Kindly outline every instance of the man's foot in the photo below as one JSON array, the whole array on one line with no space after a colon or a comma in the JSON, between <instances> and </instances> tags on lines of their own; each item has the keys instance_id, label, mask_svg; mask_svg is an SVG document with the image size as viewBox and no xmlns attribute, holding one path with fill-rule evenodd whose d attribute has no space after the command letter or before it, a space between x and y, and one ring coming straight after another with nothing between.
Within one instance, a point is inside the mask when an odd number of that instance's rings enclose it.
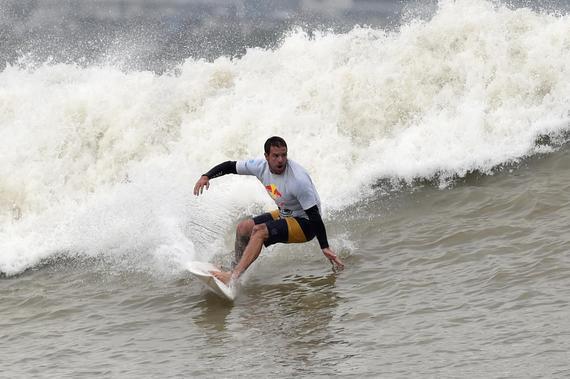
<instances>
[{"instance_id":1,"label":"man's foot","mask_svg":"<svg viewBox=\"0 0 570 379\"><path fill-rule=\"evenodd\" d=\"M229 284L231 280L232 274L231 270L230 272L215 271L211 271L211 274L216 278L221 281L226 285L230 285Z\"/></svg>"}]
</instances>

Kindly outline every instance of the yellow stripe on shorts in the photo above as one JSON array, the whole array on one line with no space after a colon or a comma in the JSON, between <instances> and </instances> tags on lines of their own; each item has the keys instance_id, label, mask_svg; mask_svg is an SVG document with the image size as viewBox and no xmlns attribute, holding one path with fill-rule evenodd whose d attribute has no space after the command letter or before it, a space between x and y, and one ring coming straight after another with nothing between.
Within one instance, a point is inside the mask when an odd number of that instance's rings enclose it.
<instances>
[{"instance_id":1,"label":"yellow stripe on shorts","mask_svg":"<svg viewBox=\"0 0 570 379\"><path fill-rule=\"evenodd\" d=\"M285 217L288 227L288 243L296 243L307 242L306 237L299 224L295 218L291 217Z\"/></svg>"}]
</instances>

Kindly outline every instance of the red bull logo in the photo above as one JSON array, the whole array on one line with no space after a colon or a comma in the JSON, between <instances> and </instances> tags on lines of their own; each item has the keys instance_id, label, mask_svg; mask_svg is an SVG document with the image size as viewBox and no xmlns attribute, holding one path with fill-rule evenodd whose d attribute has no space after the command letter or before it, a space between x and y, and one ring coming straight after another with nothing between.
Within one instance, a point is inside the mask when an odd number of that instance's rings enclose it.
<instances>
[{"instance_id":1,"label":"red bull logo","mask_svg":"<svg viewBox=\"0 0 570 379\"><path fill-rule=\"evenodd\" d=\"M269 194L273 199L276 199L282 197L282 195L274 184L272 184L265 186L265 187Z\"/></svg>"}]
</instances>

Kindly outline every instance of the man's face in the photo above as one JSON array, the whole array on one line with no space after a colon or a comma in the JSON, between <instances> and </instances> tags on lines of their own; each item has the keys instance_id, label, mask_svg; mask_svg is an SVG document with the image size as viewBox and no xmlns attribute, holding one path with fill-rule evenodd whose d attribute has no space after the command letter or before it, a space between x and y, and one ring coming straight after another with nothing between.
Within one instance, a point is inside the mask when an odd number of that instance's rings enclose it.
<instances>
[{"instance_id":1,"label":"man's face","mask_svg":"<svg viewBox=\"0 0 570 379\"><path fill-rule=\"evenodd\" d=\"M265 154L265 157L268 162L269 166L271 172L279 175L283 173L286 167L287 161L287 147L282 147L270 146L270 152Z\"/></svg>"}]
</instances>

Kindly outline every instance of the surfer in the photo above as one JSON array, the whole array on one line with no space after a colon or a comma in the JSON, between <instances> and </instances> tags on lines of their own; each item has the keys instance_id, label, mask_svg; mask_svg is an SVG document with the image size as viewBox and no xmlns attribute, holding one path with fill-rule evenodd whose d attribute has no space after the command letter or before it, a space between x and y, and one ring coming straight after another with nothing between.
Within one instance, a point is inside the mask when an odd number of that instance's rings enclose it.
<instances>
[{"instance_id":1,"label":"surfer","mask_svg":"<svg viewBox=\"0 0 570 379\"><path fill-rule=\"evenodd\" d=\"M268 246L277 243L301 243L309 241L316 236L323 253L329 260L336 271L344 268L344 264L329 246L325 227L320 214L320 199L315 187L307 171L297 163L287 158L287 143L280 137L272 136L264 144L265 159L255 159L240 161L226 161L214 167L200 177L194 188L194 195L198 196L203 193L204 188L209 189L209 180L228 174L249 175L256 176L265 187L268 193L279 208L274 211L241 221L236 228L235 256L232 262L232 270L228 272L212 272L213 275L226 284L238 278L258 258L263 245Z\"/></svg>"}]
</instances>

